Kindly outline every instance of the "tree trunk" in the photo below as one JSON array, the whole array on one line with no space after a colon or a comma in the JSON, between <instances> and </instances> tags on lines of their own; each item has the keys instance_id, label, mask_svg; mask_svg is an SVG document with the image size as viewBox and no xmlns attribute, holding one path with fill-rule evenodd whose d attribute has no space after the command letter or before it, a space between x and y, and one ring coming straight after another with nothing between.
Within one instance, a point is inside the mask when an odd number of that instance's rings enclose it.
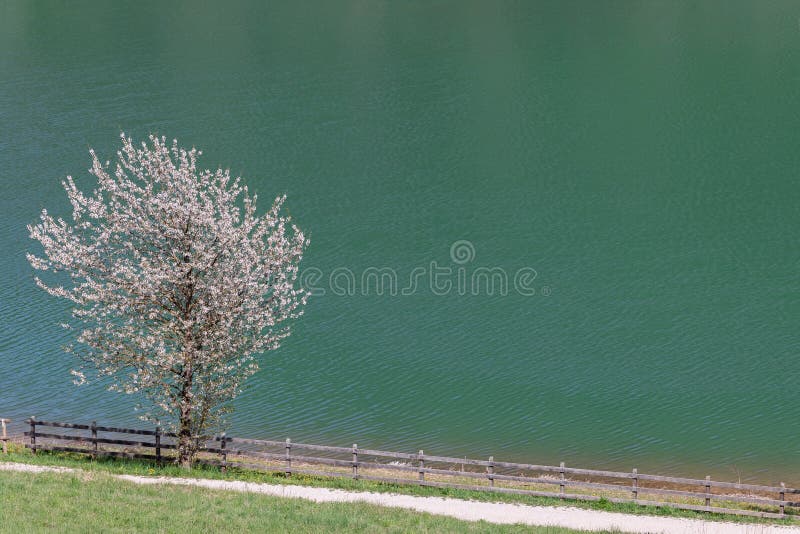
<instances>
[{"instance_id":1,"label":"tree trunk","mask_svg":"<svg viewBox=\"0 0 800 534\"><path fill-rule=\"evenodd\" d=\"M187 363L184 370L184 380L180 397L180 416L178 438L178 464L185 469L191 469L192 464L196 451L195 441L192 435L193 423L193 414L191 393L192 381L193 376L191 363Z\"/></svg>"},{"instance_id":2,"label":"tree trunk","mask_svg":"<svg viewBox=\"0 0 800 534\"><path fill-rule=\"evenodd\" d=\"M185 469L191 469L195 453L194 440L192 439L191 424L191 410L185 415L182 407L181 414L180 425L178 435L178 462L181 467Z\"/></svg>"}]
</instances>

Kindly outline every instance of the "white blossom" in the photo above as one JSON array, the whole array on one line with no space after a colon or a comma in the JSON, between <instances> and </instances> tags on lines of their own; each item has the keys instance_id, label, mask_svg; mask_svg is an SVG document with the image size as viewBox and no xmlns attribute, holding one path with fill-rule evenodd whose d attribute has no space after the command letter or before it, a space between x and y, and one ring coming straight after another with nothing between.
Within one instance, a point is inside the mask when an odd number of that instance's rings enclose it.
<instances>
[{"instance_id":1,"label":"white blossom","mask_svg":"<svg viewBox=\"0 0 800 534\"><path fill-rule=\"evenodd\" d=\"M77 383L84 383L86 372L111 379L111 390L144 394L155 408L147 417L172 423L180 435L181 463L190 464L198 440L206 436L229 408L229 401L240 393L245 379L259 370L255 355L278 348L290 332L287 320L300 316L307 294L297 285L298 265L309 239L281 211L286 196L279 196L265 214L257 215L257 197L226 170L197 170L196 163L201 151L181 149L175 140L169 147L164 137L155 137L138 147L122 133L122 147L113 171L91 149L92 166L89 172L97 178L98 186L90 195L79 190L71 176L62 181L72 207L71 223L42 211L39 224L27 226L31 237L42 244L44 255L27 254L33 269L57 273L51 283L35 277L36 284L52 295L72 301L74 327L78 330L77 345L68 350L80 358L81 367L73 371ZM57 283L69 279L67 286Z\"/></svg>"}]
</instances>

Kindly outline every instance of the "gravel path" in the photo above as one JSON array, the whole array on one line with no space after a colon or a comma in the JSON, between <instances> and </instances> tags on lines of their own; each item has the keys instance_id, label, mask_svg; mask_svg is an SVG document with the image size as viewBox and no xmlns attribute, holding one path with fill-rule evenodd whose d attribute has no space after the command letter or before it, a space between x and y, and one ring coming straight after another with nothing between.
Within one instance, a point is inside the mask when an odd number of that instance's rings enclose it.
<instances>
[{"instance_id":1,"label":"gravel path","mask_svg":"<svg viewBox=\"0 0 800 534\"><path fill-rule=\"evenodd\" d=\"M167 484L193 486L222 490L258 493L289 498L299 498L320 502L364 502L384 506L408 509L473 521L483 520L494 523L558 526L584 530L597 530L618 529L625 532L679 534L800 534L800 527L727 523L692 519L623 514L570 507L553 507L467 501L456 499L414 496L386 493L360 492L290 485L278 485L207 479L113 475L117 478L139 484ZM60 467L48 467L6 462L0 462L0 470L31 472L74 472L79 470Z\"/></svg>"}]
</instances>

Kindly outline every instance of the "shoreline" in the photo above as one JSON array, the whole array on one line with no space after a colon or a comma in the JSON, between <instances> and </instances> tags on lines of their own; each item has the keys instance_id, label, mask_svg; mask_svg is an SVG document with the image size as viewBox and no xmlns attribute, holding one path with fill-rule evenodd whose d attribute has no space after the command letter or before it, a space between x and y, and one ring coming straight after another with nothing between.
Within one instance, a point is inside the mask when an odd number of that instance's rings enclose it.
<instances>
[{"instance_id":1,"label":"shoreline","mask_svg":"<svg viewBox=\"0 0 800 534\"><path fill-rule=\"evenodd\" d=\"M785 464L770 465L766 464L720 464L716 467L710 464L703 464L694 461L682 462L660 459L655 455L641 458L642 462L632 461L612 461L589 455L575 455L572 461L565 461L566 467L577 467L584 469L624 472L630 472L635 468L638 472L672 477L700 479L711 475L711 480L770 486L777 486L783 483L790 487L800 487L800 466L792 472L786 470ZM551 454L532 455L510 452L506 455L495 453L482 456L474 453L467 453L466 458L475 459L486 459L493 455L495 460L512 463L529 463L556 466L560 463L546 460ZM10 441L22 442L26 439L23 434L29 428L23 419L12 419L8 427ZM443 445L439 447L420 447L428 452L445 456L465 457L458 452L466 450L463 446L457 445L450 448ZM360 444L370 444L369 448L400 451L405 448L407 453L415 453L417 448L386 445L387 441L379 440L373 447L371 442L355 439ZM317 438L302 438L305 443L328 443L337 442L348 443L347 440L326 439L322 436ZM250 439L271 439L256 432ZM476 447L479 451L485 447Z\"/></svg>"}]
</instances>

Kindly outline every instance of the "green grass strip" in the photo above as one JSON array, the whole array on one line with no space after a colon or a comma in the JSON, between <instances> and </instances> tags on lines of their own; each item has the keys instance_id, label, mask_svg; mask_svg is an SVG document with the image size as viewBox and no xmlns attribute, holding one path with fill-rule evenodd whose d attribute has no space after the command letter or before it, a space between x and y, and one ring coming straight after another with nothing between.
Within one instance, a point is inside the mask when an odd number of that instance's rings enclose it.
<instances>
[{"instance_id":1,"label":"green grass strip","mask_svg":"<svg viewBox=\"0 0 800 534\"><path fill-rule=\"evenodd\" d=\"M299 485L359 491L394 493L407 495L444 497L485 502L501 502L525 504L537 506L572 506L580 508L640 515L648 515L755 524L797 525L797 519L787 514L787 519L775 519L725 514L699 512L668 507L658 507L621 503L615 503L602 499L598 501L562 500L554 498L498 493L450 488L438 488L331 477L323 477L297 474L287 477L281 472L261 472L244 469L231 468L224 474L214 467L198 466L189 471L174 465L159 467L149 461L113 458L101 458L94 460L85 455L59 452L40 452L35 455L17 444L12 444L8 455L0 455L0 461L7 461L41 465L69 467L95 472L149 476L164 476L244 481L258 483Z\"/></svg>"},{"instance_id":2,"label":"green grass strip","mask_svg":"<svg viewBox=\"0 0 800 534\"><path fill-rule=\"evenodd\" d=\"M291 499L255 494L170 485L142 486L116 479L109 474L95 471L82 473L38 473L0 472L0 532L93 532L116 533L145 532L179 533L194 532L291 532L295 533L342 532L352 533L397 532L507 533L568 534L579 531L553 527L534 527L461 521L452 518L361 503L315 503L301 499Z\"/></svg>"}]
</instances>

